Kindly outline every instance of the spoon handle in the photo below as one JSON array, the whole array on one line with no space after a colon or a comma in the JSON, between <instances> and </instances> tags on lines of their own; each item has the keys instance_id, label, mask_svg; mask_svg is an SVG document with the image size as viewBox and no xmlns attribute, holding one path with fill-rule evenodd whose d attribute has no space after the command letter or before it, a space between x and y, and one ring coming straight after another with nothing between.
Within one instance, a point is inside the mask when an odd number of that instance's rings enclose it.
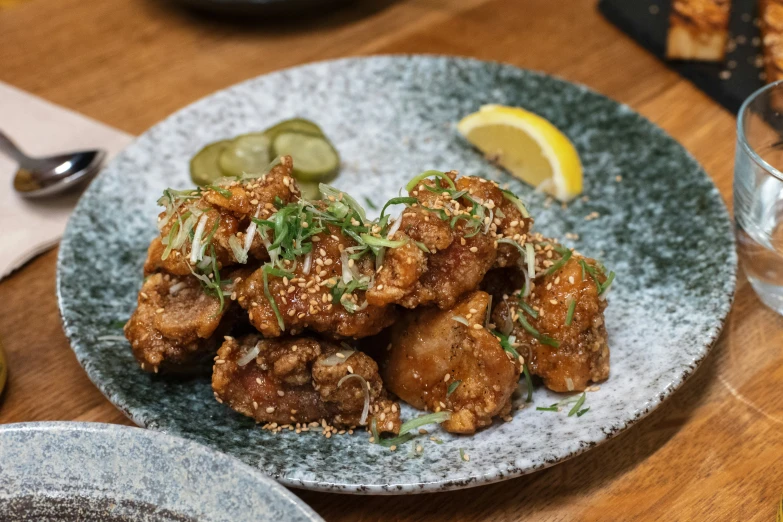
<instances>
[{"instance_id":1,"label":"spoon handle","mask_svg":"<svg viewBox=\"0 0 783 522\"><path fill-rule=\"evenodd\" d=\"M7 136L0 130L0 151L21 165L24 166L29 160L28 156L22 152L20 148Z\"/></svg>"}]
</instances>

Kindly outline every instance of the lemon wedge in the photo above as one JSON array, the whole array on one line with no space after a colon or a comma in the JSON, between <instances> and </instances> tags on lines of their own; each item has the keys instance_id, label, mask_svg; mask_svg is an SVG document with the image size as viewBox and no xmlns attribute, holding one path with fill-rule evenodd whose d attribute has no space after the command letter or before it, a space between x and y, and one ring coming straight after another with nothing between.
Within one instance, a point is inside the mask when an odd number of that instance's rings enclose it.
<instances>
[{"instance_id":1,"label":"lemon wedge","mask_svg":"<svg viewBox=\"0 0 783 522\"><path fill-rule=\"evenodd\" d=\"M458 125L459 132L472 144L492 160L521 180L565 202L570 201L582 192L583 182L583 172L578 152L568 138L549 121L524 109L497 105L483 105L480 110L463 118Z\"/></svg>"}]
</instances>

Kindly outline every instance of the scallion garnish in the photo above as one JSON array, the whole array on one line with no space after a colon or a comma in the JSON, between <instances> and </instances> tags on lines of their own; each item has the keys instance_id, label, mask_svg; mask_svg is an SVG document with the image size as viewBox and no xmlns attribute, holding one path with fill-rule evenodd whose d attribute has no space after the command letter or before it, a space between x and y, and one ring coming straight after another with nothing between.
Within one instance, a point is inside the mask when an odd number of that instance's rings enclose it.
<instances>
[{"instance_id":1,"label":"scallion garnish","mask_svg":"<svg viewBox=\"0 0 783 522\"><path fill-rule=\"evenodd\" d=\"M560 346L560 343L556 340L552 338L542 334L531 325L525 318L522 314L518 314L518 320L525 330L542 344L552 346L556 348Z\"/></svg>"},{"instance_id":2,"label":"scallion garnish","mask_svg":"<svg viewBox=\"0 0 783 522\"><path fill-rule=\"evenodd\" d=\"M590 407L588 407L581 410L580 410L576 413L577 417L580 417L586 413L590 410Z\"/></svg>"},{"instance_id":3,"label":"scallion garnish","mask_svg":"<svg viewBox=\"0 0 783 522\"><path fill-rule=\"evenodd\" d=\"M577 401L571 409L568 414L569 417L572 416L578 412L581 407L584 403L586 398L586 393L583 392Z\"/></svg>"},{"instance_id":4,"label":"scallion garnish","mask_svg":"<svg viewBox=\"0 0 783 522\"><path fill-rule=\"evenodd\" d=\"M514 347L511 341L511 337L503 334L495 330L491 330L492 334L499 339L502 348L506 351L512 354L517 361L521 357Z\"/></svg>"},{"instance_id":5,"label":"scallion garnish","mask_svg":"<svg viewBox=\"0 0 783 522\"><path fill-rule=\"evenodd\" d=\"M527 388L527 395L526 402L529 404L532 400L533 387L532 378L528 368L527 363L523 364L523 371Z\"/></svg>"},{"instance_id":6,"label":"scallion garnish","mask_svg":"<svg viewBox=\"0 0 783 522\"><path fill-rule=\"evenodd\" d=\"M377 247L398 248L406 244L408 240L391 240L383 238L379 238L365 233L360 234L361 242L372 247Z\"/></svg>"},{"instance_id":7,"label":"scallion garnish","mask_svg":"<svg viewBox=\"0 0 783 522\"><path fill-rule=\"evenodd\" d=\"M550 275L554 273L565 265L572 256L572 252L570 249L559 247L556 245L552 247L562 256L559 260L552 265L545 271L545 275Z\"/></svg>"},{"instance_id":8,"label":"scallion garnish","mask_svg":"<svg viewBox=\"0 0 783 522\"><path fill-rule=\"evenodd\" d=\"M281 314L274 298L269 290L268 281L268 276L271 272L272 268L270 265L265 265L262 270L262 276L264 288L264 292L267 299L277 319L278 324L281 331L285 331L285 325Z\"/></svg>"},{"instance_id":9,"label":"scallion garnish","mask_svg":"<svg viewBox=\"0 0 783 522\"><path fill-rule=\"evenodd\" d=\"M374 417L372 427L376 429L373 432L376 442L386 447L402 444L415 437L415 435L409 432L422 426L430 424L439 424L448 420L451 416L451 412L447 411L443 411L421 416L407 421L401 425L399 433L397 437L390 439L380 439L377 435L377 428L375 425L375 419Z\"/></svg>"},{"instance_id":10,"label":"scallion garnish","mask_svg":"<svg viewBox=\"0 0 783 522\"><path fill-rule=\"evenodd\" d=\"M533 309L530 305L521 299L520 299L518 303L519 303L519 307L529 315L534 318L538 318L539 316L538 312Z\"/></svg>"},{"instance_id":11,"label":"scallion garnish","mask_svg":"<svg viewBox=\"0 0 783 522\"><path fill-rule=\"evenodd\" d=\"M565 326L571 326L573 318L575 309L577 302L575 298L569 300L568 308L565 321Z\"/></svg>"},{"instance_id":12,"label":"scallion garnish","mask_svg":"<svg viewBox=\"0 0 783 522\"><path fill-rule=\"evenodd\" d=\"M447 397L451 395L458 388L461 383L461 380L456 380L449 384L446 395Z\"/></svg>"},{"instance_id":13,"label":"scallion garnish","mask_svg":"<svg viewBox=\"0 0 783 522\"><path fill-rule=\"evenodd\" d=\"M428 248L423 242L415 241L414 242L419 249L426 253L431 253L431 252Z\"/></svg>"},{"instance_id":14,"label":"scallion garnish","mask_svg":"<svg viewBox=\"0 0 783 522\"><path fill-rule=\"evenodd\" d=\"M369 209L376 210L378 209L376 204L368 197L365 196L364 199L365 203Z\"/></svg>"},{"instance_id":15,"label":"scallion garnish","mask_svg":"<svg viewBox=\"0 0 783 522\"><path fill-rule=\"evenodd\" d=\"M409 192L413 190L419 183L421 181L427 178L431 177L435 177L440 179L445 180L451 189L457 189L453 181L450 177L443 172L435 170L428 170L418 175L408 182L405 188Z\"/></svg>"},{"instance_id":16,"label":"scallion garnish","mask_svg":"<svg viewBox=\"0 0 783 522\"><path fill-rule=\"evenodd\" d=\"M230 190L214 185L209 185L205 186L206 189L210 189L218 193L223 197L229 200L232 196L232 192Z\"/></svg>"},{"instance_id":17,"label":"scallion garnish","mask_svg":"<svg viewBox=\"0 0 783 522\"><path fill-rule=\"evenodd\" d=\"M556 404L553 404L548 407L536 407L537 412L538 411L552 411L556 412L560 410L559 409L558 403L554 403Z\"/></svg>"},{"instance_id":18,"label":"scallion garnish","mask_svg":"<svg viewBox=\"0 0 783 522\"><path fill-rule=\"evenodd\" d=\"M519 198L514 194L510 191L504 189L500 189L504 197L515 205L520 212L524 218L530 218L529 214L526 208Z\"/></svg>"}]
</instances>

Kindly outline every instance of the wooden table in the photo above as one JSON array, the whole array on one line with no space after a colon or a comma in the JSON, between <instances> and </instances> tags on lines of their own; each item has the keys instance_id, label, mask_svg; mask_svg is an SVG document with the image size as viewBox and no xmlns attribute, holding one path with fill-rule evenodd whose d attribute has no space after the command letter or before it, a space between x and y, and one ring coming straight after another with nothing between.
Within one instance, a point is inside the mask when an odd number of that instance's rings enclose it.
<instances>
[{"instance_id":1,"label":"wooden table","mask_svg":"<svg viewBox=\"0 0 783 522\"><path fill-rule=\"evenodd\" d=\"M232 24L186 13L156 0L33 0L0 13L0 80L132 133L139 133L171 112L215 90L263 73L310 61L350 55L423 52L467 55L545 71L589 86L634 108L670 132L706 167L730 207L735 118L653 58L598 15L591 0L369 0L318 21ZM761 305L741 275L733 310L719 342L691 380L652 415L619 437L569 462L522 478L460 492L404 497L357 497L307 492L297 492L327 520L654 520L772 520L783 489L783 319ZM46 253L0 285L0 334L9 356L10 382L0 413L0 423L45 420L97 421L130 424L97 390L78 365L61 330L55 297L55 251Z\"/></svg>"}]
</instances>

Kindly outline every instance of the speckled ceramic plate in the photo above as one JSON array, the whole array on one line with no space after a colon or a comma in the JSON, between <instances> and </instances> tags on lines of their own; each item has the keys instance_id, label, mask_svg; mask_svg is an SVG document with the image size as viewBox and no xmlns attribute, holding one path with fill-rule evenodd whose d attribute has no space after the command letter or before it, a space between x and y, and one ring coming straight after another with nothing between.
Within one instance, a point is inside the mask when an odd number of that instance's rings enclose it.
<instances>
[{"instance_id":1,"label":"speckled ceramic plate","mask_svg":"<svg viewBox=\"0 0 783 522\"><path fill-rule=\"evenodd\" d=\"M668 397L696 369L718 335L731 303L735 282L736 258L728 214L717 190L703 170L677 142L632 110L585 88L551 77L505 65L458 58L426 56L383 56L317 63L259 77L208 97L176 113L141 136L96 179L78 205L62 241L58 269L58 292L66 332L83 367L106 396L140 425L181 435L230 453L290 486L346 492L383 494L446 490L493 482L550 466L599 444L641 419ZM589 412L580 418L528 408L470 438L441 434L443 445L423 440L423 454L415 455L410 443L394 452L368 442L366 434L325 439L316 434L274 434L257 429L252 421L213 401L208 379L178 381L139 372L126 342L100 342L99 337L122 334L113 324L127 320L135 305L146 247L155 233L156 199L164 188L189 186L188 159L207 142L260 129L295 115L318 121L341 152L344 164L336 185L377 202L393 196L408 179L426 169L455 169L508 183L526 201L543 234L564 238L567 231L580 237L566 242L591 256L601 258L617 275L606 317L612 356L611 378L596 392L588 394ZM489 102L527 107L549 119L572 138L585 166L586 196L561 209L493 167L459 137L454 122ZM549 405L560 398L539 387L533 405ZM470 456L469 463L460 459L460 447Z\"/></svg>"},{"instance_id":2,"label":"speckled ceramic plate","mask_svg":"<svg viewBox=\"0 0 783 522\"><path fill-rule=\"evenodd\" d=\"M0 429L0 519L18 521L80 521L111 522L115 521L240 522L278 522L283 521L314 522L323 520L291 493L259 472L230 457L187 440L136 428L103 424L51 422L4 425Z\"/></svg>"}]
</instances>

